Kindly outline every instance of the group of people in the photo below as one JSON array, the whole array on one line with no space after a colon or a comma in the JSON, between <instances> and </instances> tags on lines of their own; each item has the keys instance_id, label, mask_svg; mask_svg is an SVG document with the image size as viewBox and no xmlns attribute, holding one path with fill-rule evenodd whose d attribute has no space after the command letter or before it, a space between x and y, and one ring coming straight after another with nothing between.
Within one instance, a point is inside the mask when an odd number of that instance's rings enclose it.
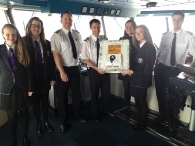
<instances>
[{"instance_id":1,"label":"group of people","mask_svg":"<svg viewBox=\"0 0 195 146\"><path fill-rule=\"evenodd\" d=\"M125 25L125 29L124 36L119 39L127 39L131 42L130 65L130 69L124 71L118 75L118 79L123 81L124 89L124 93L127 117L130 113L130 99L132 95L135 99L136 105L138 113L137 120L137 124L132 126L134 130L141 130L146 128L146 121L148 113L148 108L146 99L147 97L147 90L152 84L152 74L154 70L154 77L156 92L158 103L160 116L154 119L154 123L161 123L167 121L170 132L175 132L174 119L174 108L173 101L169 94L169 90L172 86L169 82L169 78L173 76L178 76L181 72L177 67L176 69L176 64L185 64L186 59L188 52L193 58L190 67L195 67L195 37L192 32L182 30L182 25L184 21L184 14L180 11L175 11L172 15L173 31L169 31L165 32L162 36L158 54L157 55L154 47L150 33L146 26L142 25L136 26L136 23L132 20L128 20ZM183 77L189 77L189 74L183 73Z\"/></svg>"},{"instance_id":2,"label":"group of people","mask_svg":"<svg viewBox=\"0 0 195 146\"><path fill-rule=\"evenodd\" d=\"M66 10L61 15L62 28L56 31L52 36L50 41L46 40L43 23L38 17L31 18L26 26L26 35L22 37L15 26L11 24L5 24L2 29L2 35L5 40L4 44L0 45L0 109L7 111L8 119L8 125L11 137L10 146L15 146L17 142L16 134L17 130L17 117L20 115L23 132L23 141L26 146L30 146L30 141L27 135L29 121L28 106L32 104L33 111L37 122L36 132L37 136L42 136L45 132L53 132L54 130L48 119L48 110L49 102L48 97L50 88L56 84L58 104L58 111L60 119L60 129L63 134L67 128L68 112L68 92L70 87L72 95L72 103L75 117L82 123L88 123L81 112L80 105L81 101L80 82L80 69L78 65L79 54L89 68L88 72L90 84L92 116L95 122L101 121L101 115L98 109L98 101L99 91L101 88L101 96L103 100L103 105L104 113L112 117L116 116L110 111L110 77L108 73L98 68L98 64L99 50L100 46L99 42L108 38L100 36L101 22L97 19L92 19L89 23L89 27L92 33L90 36L83 41L79 32L72 29L72 14ZM152 74L155 62L156 61L155 70L155 77L156 89L159 107L159 112L162 114L158 120L162 121L173 115L167 112L171 107L165 108L165 95L168 84L168 78L179 74L179 72L175 67L176 63L184 64L188 49L193 56L195 52L194 35L181 29L182 24L184 20L184 14L177 10L172 16L174 28L173 32L168 32L164 33L161 42L158 56L156 60L156 52L153 43L152 38L148 29L145 25L141 25L137 26L133 19L128 20L125 25L124 36L119 39L129 39L131 50L130 55L130 68L118 75L118 79L123 81L124 89L125 103L129 116L130 110L130 97L134 96L138 113L138 123L132 127L135 130L141 130L146 128L146 123L148 111L147 100L147 90L152 84ZM177 35L176 42L175 64L170 63L172 42L175 32ZM170 120L170 126L172 129L172 120ZM41 110L43 114L43 119L41 119ZM191 66L194 67L194 59Z\"/></svg>"}]
</instances>

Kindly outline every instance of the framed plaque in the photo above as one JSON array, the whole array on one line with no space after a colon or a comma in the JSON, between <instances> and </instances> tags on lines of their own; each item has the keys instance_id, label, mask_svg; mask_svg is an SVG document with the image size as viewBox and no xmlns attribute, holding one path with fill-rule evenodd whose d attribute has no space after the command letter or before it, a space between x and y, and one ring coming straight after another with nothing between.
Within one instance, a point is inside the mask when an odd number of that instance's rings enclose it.
<instances>
[{"instance_id":1,"label":"framed plaque","mask_svg":"<svg viewBox=\"0 0 195 146\"><path fill-rule=\"evenodd\" d=\"M129 40L104 40L100 42L99 58L98 63L98 67L103 70L107 72L108 73L121 73L123 70L128 69L129 69L129 63L130 65L129 58L129 53L131 48L130 47Z\"/></svg>"}]
</instances>

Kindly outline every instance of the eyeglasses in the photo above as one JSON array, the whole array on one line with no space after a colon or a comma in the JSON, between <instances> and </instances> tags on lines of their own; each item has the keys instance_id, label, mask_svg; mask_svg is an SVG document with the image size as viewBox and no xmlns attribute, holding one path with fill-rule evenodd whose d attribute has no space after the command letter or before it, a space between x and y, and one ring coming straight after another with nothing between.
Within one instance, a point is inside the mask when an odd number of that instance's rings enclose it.
<instances>
[{"instance_id":1,"label":"eyeglasses","mask_svg":"<svg viewBox=\"0 0 195 146\"><path fill-rule=\"evenodd\" d=\"M42 29L42 26L41 25L31 24L32 29L33 28L37 28L36 27L39 29Z\"/></svg>"}]
</instances>

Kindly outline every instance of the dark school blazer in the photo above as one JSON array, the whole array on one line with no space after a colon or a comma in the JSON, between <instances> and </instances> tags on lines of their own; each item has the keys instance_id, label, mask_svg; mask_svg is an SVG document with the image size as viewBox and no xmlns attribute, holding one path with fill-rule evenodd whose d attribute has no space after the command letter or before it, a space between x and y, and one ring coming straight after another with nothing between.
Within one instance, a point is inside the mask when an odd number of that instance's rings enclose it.
<instances>
[{"instance_id":1,"label":"dark school blazer","mask_svg":"<svg viewBox=\"0 0 195 146\"><path fill-rule=\"evenodd\" d=\"M41 43L43 50L44 66L44 79L45 83L48 87L48 91L51 88L50 83L51 79L52 81L56 81L55 70L56 69L54 60L53 55L51 49L50 43L47 39L46 42L47 43L42 43L41 41ZM30 37L28 37L24 36L23 39L26 44L30 55L32 59L32 64L34 72L34 74L33 74L35 79L37 79L39 73L37 71L36 54L35 49L32 38Z\"/></svg>"},{"instance_id":2,"label":"dark school blazer","mask_svg":"<svg viewBox=\"0 0 195 146\"><path fill-rule=\"evenodd\" d=\"M7 52L7 49L5 44L1 44L3 45L0 45L0 93L4 95L10 95L13 86L16 86L19 92L34 92L34 82L32 76L32 66L30 65L26 68L18 61L16 57L15 58L15 64L16 66L14 70L12 71L10 63Z\"/></svg>"},{"instance_id":3,"label":"dark school blazer","mask_svg":"<svg viewBox=\"0 0 195 146\"><path fill-rule=\"evenodd\" d=\"M141 47L139 52L137 52L137 56L136 56L132 66L133 74L131 77L131 85L132 85L139 88L146 88L151 86L152 84L152 74L155 61L156 57L156 51L154 45L148 42L144 42L146 43Z\"/></svg>"}]
</instances>

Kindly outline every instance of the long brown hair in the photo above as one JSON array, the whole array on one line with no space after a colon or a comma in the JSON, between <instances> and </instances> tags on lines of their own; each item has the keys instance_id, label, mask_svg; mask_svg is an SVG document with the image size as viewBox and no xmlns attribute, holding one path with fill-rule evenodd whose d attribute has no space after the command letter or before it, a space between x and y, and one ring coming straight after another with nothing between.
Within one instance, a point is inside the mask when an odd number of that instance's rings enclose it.
<instances>
[{"instance_id":1,"label":"long brown hair","mask_svg":"<svg viewBox=\"0 0 195 146\"><path fill-rule=\"evenodd\" d=\"M28 22L26 28L26 37L29 37L27 38L32 37L31 29L31 25L33 20L39 21L41 24L41 33L39 34L41 43L45 43L46 45L45 33L44 32L44 28L42 20L37 17L32 17Z\"/></svg>"},{"instance_id":2,"label":"long brown hair","mask_svg":"<svg viewBox=\"0 0 195 146\"><path fill-rule=\"evenodd\" d=\"M15 30L16 30L17 38L16 42L15 43L15 54L20 63L24 65L24 67L27 67L29 65L30 61L29 53L28 52L25 44L17 28L12 24L5 24L2 29L2 34L4 34L4 29L7 28L11 28Z\"/></svg>"},{"instance_id":3,"label":"long brown hair","mask_svg":"<svg viewBox=\"0 0 195 146\"><path fill-rule=\"evenodd\" d=\"M133 19L129 19L131 20L126 21L125 26L126 28L126 24L130 22L130 24L131 22L134 28L135 29L137 25L135 21ZM124 29L124 34L123 38L126 39L124 38L129 38L129 36Z\"/></svg>"},{"instance_id":4,"label":"long brown hair","mask_svg":"<svg viewBox=\"0 0 195 146\"><path fill-rule=\"evenodd\" d=\"M135 30L138 28L142 28L144 32L144 36L145 40L151 43L152 45L153 43L152 38L148 28L144 25L140 25L136 27ZM139 43L140 44L138 40L136 39L135 34L134 32L133 43L133 44L135 47L139 47Z\"/></svg>"}]
</instances>

